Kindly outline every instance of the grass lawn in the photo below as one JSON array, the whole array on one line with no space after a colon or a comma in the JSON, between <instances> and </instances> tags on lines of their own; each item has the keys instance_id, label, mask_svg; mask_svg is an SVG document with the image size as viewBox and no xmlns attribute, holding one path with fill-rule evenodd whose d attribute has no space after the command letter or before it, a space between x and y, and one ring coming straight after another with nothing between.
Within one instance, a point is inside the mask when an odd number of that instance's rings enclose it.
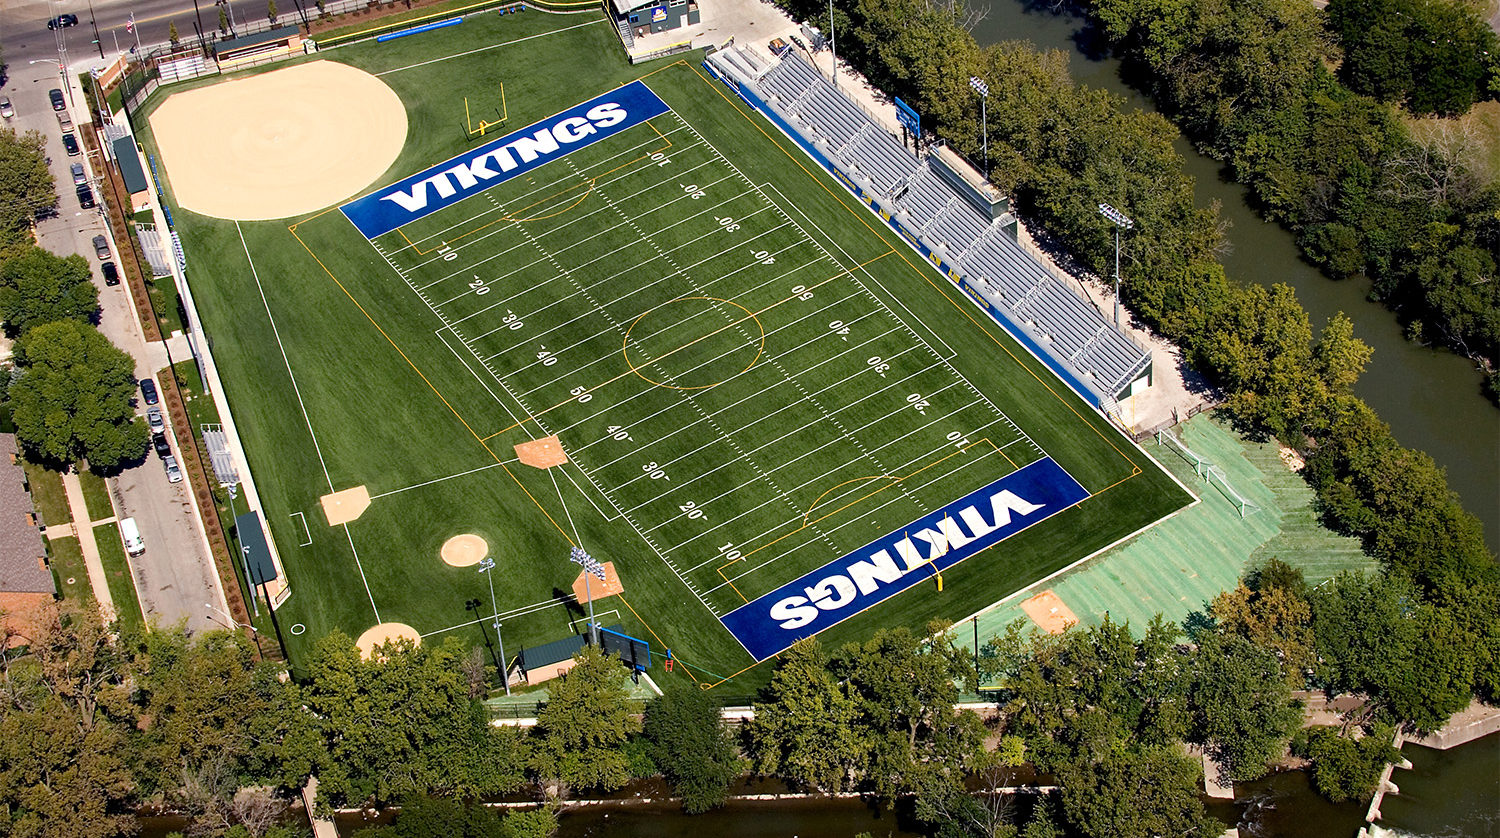
<instances>
[{"instance_id":1,"label":"grass lawn","mask_svg":"<svg viewBox=\"0 0 1500 838\"><path fill-rule=\"evenodd\" d=\"M124 627L143 630L145 623L118 529L113 523L94 527L94 535L118 618Z\"/></svg>"},{"instance_id":2,"label":"grass lawn","mask_svg":"<svg viewBox=\"0 0 1500 838\"><path fill-rule=\"evenodd\" d=\"M108 487L105 479L89 471L81 471L79 475L82 491L91 521L106 519L112 517L114 513Z\"/></svg>"},{"instance_id":3,"label":"grass lawn","mask_svg":"<svg viewBox=\"0 0 1500 838\"><path fill-rule=\"evenodd\" d=\"M32 500L38 514L46 526L51 526L70 522L72 518L60 474L35 464L27 462L23 464L27 477Z\"/></svg>"},{"instance_id":4,"label":"grass lawn","mask_svg":"<svg viewBox=\"0 0 1500 838\"><path fill-rule=\"evenodd\" d=\"M81 604L91 604L95 601L83 555L77 537L70 536L63 538L49 540L48 545L50 556L49 560L58 585L64 599Z\"/></svg>"},{"instance_id":5,"label":"grass lawn","mask_svg":"<svg viewBox=\"0 0 1500 838\"><path fill-rule=\"evenodd\" d=\"M295 221L234 224L176 210L193 285L294 595L277 615L306 631L292 638L294 657L333 629L356 635L376 622L407 622L431 642L483 643L472 608L503 621L506 648L513 652L581 630L569 547L578 543L617 567L626 592L597 602L598 618L672 652L682 665L662 685L723 684L746 692L768 676L718 619L749 601L1050 456L1089 497L944 573L943 592L924 582L826 631L826 643L865 638L878 627L960 618L1166 515L1189 500L1182 490L773 129L685 60L631 68L601 18L482 15L444 34L348 47L325 55L380 73L407 105L408 143L384 183L465 151L461 97L480 100L505 83L511 126L519 128L640 77L672 110L368 242L335 210ZM463 532L483 536L496 570L447 566L438 557L445 539ZM364 485L374 504L349 525L328 527L319 496ZM557 434L570 462L547 470L519 464L515 445Z\"/></svg>"}]
</instances>

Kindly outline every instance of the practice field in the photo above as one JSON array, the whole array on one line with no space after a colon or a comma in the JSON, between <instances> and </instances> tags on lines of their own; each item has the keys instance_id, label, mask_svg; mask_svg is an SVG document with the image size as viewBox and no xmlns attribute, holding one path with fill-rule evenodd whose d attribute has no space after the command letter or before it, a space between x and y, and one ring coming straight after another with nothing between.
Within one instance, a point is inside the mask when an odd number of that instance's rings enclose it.
<instances>
[{"instance_id":1,"label":"practice field","mask_svg":"<svg viewBox=\"0 0 1500 838\"><path fill-rule=\"evenodd\" d=\"M1158 520L1191 498L761 119L689 61L633 70L599 47L609 31L567 23L524 52L490 52L486 72L504 74L513 135L435 144L404 156L367 197L291 224L237 224L182 213L191 268L191 272L294 594L281 613L316 637L336 627L355 637L377 623L402 622L432 641L457 632L473 644L497 617L511 652L579 630L572 546L612 563L624 592L597 601L602 619L673 653L684 675L704 685L764 679L757 663L801 636L827 630L830 643L864 637L879 627L964 617ZM435 73L456 81L478 71L462 56L382 76L401 96L416 127L454 109L423 95ZM596 84L549 91L539 49L561 62L601 62ZM317 498L363 485L371 505L354 520L330 528ZM453 561L451 539L462 534L482 564ZM435 38L432 58L463 52ZM334 54L359 65L361 46Z\"/></svg>"}]
</instances>

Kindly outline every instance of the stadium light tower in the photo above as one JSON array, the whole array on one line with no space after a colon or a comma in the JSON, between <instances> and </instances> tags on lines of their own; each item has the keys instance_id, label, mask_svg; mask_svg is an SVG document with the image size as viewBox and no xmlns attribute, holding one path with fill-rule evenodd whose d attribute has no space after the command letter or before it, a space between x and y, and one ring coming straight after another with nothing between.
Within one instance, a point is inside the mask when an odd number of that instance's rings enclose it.
<instances>
[{"instance_id":1,"label":"stadium light tower","mask_svg":"<svg viewBox=\"0 0 1500 838\"><path fill-rule=\"evenodd\" d=\"M1097 206L1100 213L1113 223L1115 227L1115 269L1114 276L1115 284L1114 321L1117 328L1119 324L1120 296L1120 269L1119 265L1120 243L1120 231L1133 229L1134 223L1130 218L1108 204L1102 203Z\"/></svg>"},{"instance_id":2,"label":"stadium light tower","mask_svg":"<svg viewBox=\"0 0 1500 838\"><path fill-rule=\"evenodd\" d=\"M833 84L836 90L838 88L837 73L837 62L834 13L833 0L829 0L829 40L832 59L832 74Z\"/></svg>"},{"instance_id":3,"label":"stadium light tower","mask_svg":"<svg viewBox=\"0 0 1500 838\"><path fill-rule=\"evenodd\" d=\"M503 638L501 634L501 624L498 614L498 607L494 591L492 571L496 565L494 559L487 557L480 562L479 571L485 574L489 583L492 602L492 615L493 625L496 631L500 649L500 659L497 664L506 694L510 695L503 643ZM477 601L470 601L477 606Z\"/></svg>"},{"instance_id":4,"label":"stadium light tower","mask_svg":"<svg viewBox=\"0 0 1500 838\"><path fill-rule=\"evenodd\" d=\"M588 600L590 631L591 642L597 647L599 641L597 627L595 620L592 598L590 577L597 577L601 582L606 580L606 574L603 566L580 547L575 546L571 549L570 560L582 566L585 572L586 596Z\"/></svg>"},{"instance_id":5,"label":"stadium light tower","mask_svg":"<svg viewBox=\"0 0 1500 838\"><path fill-rule=\"evenodd\" d=\"M985 168L984 177L989 180L987 143L987 101L989 90L987 83L977 77L971 77L969 81L971 87L981 96L983 142L983 151Z\"/></svg>"}]
</instances>

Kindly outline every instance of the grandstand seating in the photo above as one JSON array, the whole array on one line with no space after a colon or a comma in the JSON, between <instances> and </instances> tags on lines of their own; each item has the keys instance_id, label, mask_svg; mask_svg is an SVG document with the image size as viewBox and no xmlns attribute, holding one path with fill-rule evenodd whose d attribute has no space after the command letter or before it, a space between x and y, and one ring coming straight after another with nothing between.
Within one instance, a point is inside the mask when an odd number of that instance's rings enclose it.
<instances>
[{"instance_id":1,"label":"grandstand seating","mask_svg":"<svg viewBox=\"0 0 1500 838\"><path fill-rule=\"evenodd\" d=\"M1068 368L1107 406L1150 365L1150 354L1102 317L1093 305L1056 280L1003 230L1008 218L991 221L969 203L921 157L909 151L868 114L831 84L795 49L768 69L749 55L715 55L712 60L741 77L794 128L906 225L930 248L944 255L966 279L1059 363Z\"/></svg>"}]
</instances>

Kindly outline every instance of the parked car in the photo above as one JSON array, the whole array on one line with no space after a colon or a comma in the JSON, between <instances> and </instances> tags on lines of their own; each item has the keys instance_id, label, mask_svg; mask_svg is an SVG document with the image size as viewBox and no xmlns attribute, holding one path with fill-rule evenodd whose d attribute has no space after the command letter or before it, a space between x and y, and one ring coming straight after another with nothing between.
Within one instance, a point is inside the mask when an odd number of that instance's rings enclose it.
<instances>
[{"instance_id":1,"label":"parked car","mask_svg":"<svg viewBox=\"0 0 1500 838\"><path fill-rule=\"evenodd\" d=\"M148 426L153 434L162 434L165 429L164 417L160 408L152 408L147 411Z\"/></svg>"},{"instance_id":2,"label":"parked car","mask_svg":"<svg viewBox=\"0 0 1500 838\"><path fill-rule=\"evenodd\" d=\"M9 120L14 117L15 113L12 105L8 97L0 97L0 117Z\"/></svg>"},{"instance_id":3,"label":"parked car","mask_svg":"<svg viewBox=\"0 0 1500 838\"><path fill-rule=\"evenodd\" d=\"M153 434L153 445L158 455L164 460L173 456L169 443L163 433L158 432Z\"/></svg>"},{"instance_id":4,"label":"parked car","mask_svg":"<svg viewBox=\"0 0 1500 838\"><path fill-rule=\"evenodd\" d=\"M87 183L88 179L83 164L75 162L70 165L70 170L75 186Z\"/></svg>"},{"instance_id":5,"label":"parked car","mask_svg":"<svg viewBox=\"0 0 1500 838\"><path fill-rule=\"evenodd\" d=\"M69 28L78 24L78 19L76 15L72 14L62 14L48 21L47 26L49 30L54 30L62 28Z\"/></svg>"},{"instance_id":6,"label":"parked car","mask_svg":"<svg viewBox=\"0 0 1500 838\"><path fill-rule=\"evenodd\" d=\"M50 89L48 94L54 111L61 111L66 109L66 101L62 89Z\"/></svg>"},{"instance_id":7,"label":"parked car","mask_svg":"<svg viewBox=\"0 0 1500 838\"><path fill-rule=\"evenodd\" d=\"M56 116L60 127L63 133L71 133L74 129L74 125L70 115L66 110L56 112Z\"/></svg>"},{"instance_id":8,"label":"parked car","mask_svg":"<svg viewBox=\"0 0 1500 838\"><path fill-rule=\"evenodd\" d=\"M183 474L175 458L172 454L168 454L162 457L162 458L169 482L174 484L183 481Z\"/></svg>"},{"instance_id":9,"label":"parked car","mask_svg":"<svg viewBox=\"0 0 1500 838\"><path fill-rule=\"evenodd\" d=\"M111 261L106 261L101 264L101 270L107 286L117 286L120 282L119 272L116 265Z\"/></svg>"},{"instance_id":10,"label":"parked car","mask_svg":"<svg viewBox=\"0 0 1500 838\"><path fill-rule=\"evenodd\" d=\"M108 258L111 254L110 248L107 238L102 235L97 235L92 239L92 243L98 258L102 260Z\"/></svg>"},{"instance_id":11,"label":"parked car","mask_svg":"<svg viewBox=\"0 0 1500 838\"><path fill-rule=\"evenodd\" d=\"M159 401L158 391L153 380L148 378L140 380L140 389L146 405L151 406L157 405Z\"/></svg>"},{"instance_id":12,"label":"parked car","mask_svg":"<svg viewBox=\"0 0 1500 838\"><path fill-rule=\"evenodd\" d=\"M91 188L86 184L76 186L76 192L80 207L84 209L93 208L96 204Z\"/></svg>"},{"instance_id":13,"label":"parked car","mask_svg":"<svg viewBox=\"0 0 1500 838\"><path fill-rule=\"evenodd\" d=\"M76 138L73 134L63 134L62 141L68 156L76 156L80 154L81 150L78 142Z\"/></svg>"}]
</instances>

